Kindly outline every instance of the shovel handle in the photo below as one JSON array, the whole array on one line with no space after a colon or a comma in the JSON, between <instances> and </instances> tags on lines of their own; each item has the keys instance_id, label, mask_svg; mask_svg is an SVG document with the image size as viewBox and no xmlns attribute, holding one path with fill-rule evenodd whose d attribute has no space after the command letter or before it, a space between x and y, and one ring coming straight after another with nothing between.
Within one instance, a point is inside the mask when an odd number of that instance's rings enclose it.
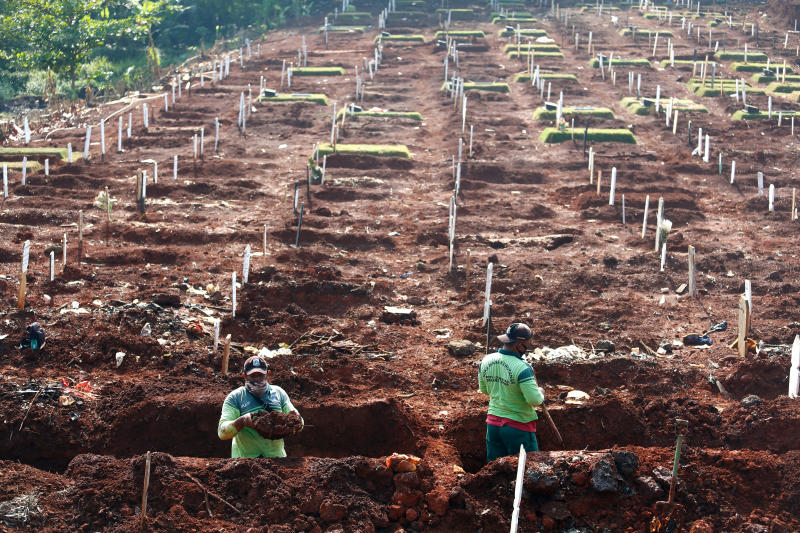
<instances>
[{"instance_id":1,"label":"shovel handle","mask_svg":"<svg viewBox=\"0 0 800 533\"><path fill-rule=\"evenodd\" d=\"M549 412L544 404L541 405L542 412L549 424L551 428L555 434L559 444L559 446L563 448L563 439L554 422Z\"/></svg>"}]
</instances>

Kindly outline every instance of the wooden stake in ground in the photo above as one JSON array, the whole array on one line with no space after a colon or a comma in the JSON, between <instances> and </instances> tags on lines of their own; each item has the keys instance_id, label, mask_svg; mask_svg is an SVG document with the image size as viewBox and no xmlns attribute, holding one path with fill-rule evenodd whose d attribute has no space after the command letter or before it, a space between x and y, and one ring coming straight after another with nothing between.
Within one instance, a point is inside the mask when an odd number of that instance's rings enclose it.
<instances>
[{"instance_id":1,"label":"wooden stake in ground","mask_svg":"<svg viewBox=\"0 0 800 533\"><path fill-rule=\"evenodd\" d=\"M19 280L19 287L17 307L18 311L24 309L26 296L26 286L27 282L26 277L28 268L30 248L30 241L26 240L23 246L22 262Z\"/></svg>"},{"instance_id":2,"label":"wooden stake in ground","mask_svg":"<svg viewBox=\"0 0 800 533\"><path fill-rule=\"evenodd\" d=\"M742 294L739 299L738 314L738 335L737 339L738 343L738 352L740 357L745 357L746 353L746 345L747 325L749 321L749 310L746 296Z\"/></svg>"},{"instance_id":3,"label":"wooden stake in ground","mask_svg":"<svg viewBox=\"0 0 800 533\"><path fill-rule=\"evenodd\" d=\"M141 522L140 526L143 531L146 523L147 507L148 491L150 478L151 462L151 453L149 450L146 455L145 469L143 486L142 499L142 507Z\"/></svg>"},{"instance_id":4,"label":"wooden stake in ground","mask_svg":"<svg viewBox=\"0 0 800 533\"><path fill-rule=\"evenodd\" d=\"M695 247L690 245L688 248L688 273L689 277L688 284L688 293L690 297L696 297L696 282L695 251Z\"/></svg>"},{"instance_id":5,"label":"wooden stake in ground","mask_svg":"<svg viewBox=\"0 0 800 533\"><path fill-rule=\"evenodd\" d=\"M228 374L229 361L231 342L231 334L227 334L225 338L223 349L222 361L221 366L221 371L224 376Z\"/></svg>"}]
</instances>

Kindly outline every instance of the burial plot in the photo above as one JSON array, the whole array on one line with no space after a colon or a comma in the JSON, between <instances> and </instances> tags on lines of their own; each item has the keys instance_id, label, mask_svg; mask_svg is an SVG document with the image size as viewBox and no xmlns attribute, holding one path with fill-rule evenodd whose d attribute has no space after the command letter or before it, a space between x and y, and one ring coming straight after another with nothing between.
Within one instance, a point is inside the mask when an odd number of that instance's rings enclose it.
<instances>
[{"instance_id":1,"label":"burial plot","mask_svg":"<svg viewBox=\"0 0 800 533\"><path fill-rule=\"evenodd\" d=\"M402 111L391 111L379 108L373 108L365 110L357 110L355 111L342 109L337 112L337 120L342 119L346 112L347 117L344 117L346 121L355 120L362 118L389 118L406 119L416 121L422 121L423 119L422 115L418 112Z\"/></svg>"},{"instance_id":2,"label":"burial plot","mask_svg":"<svg viewBox=\"0 0 800 533\"><path fill-rule=\"evenodd\" d=\"M706 97L714 97L722 95L731 95L736 93L738 80L736 79L717 79L713 81L713 88L711 79L706 79L704 83L703 79L693 78L686 82L690 90L699 96ZM745 90L748 95L753 94L765 94L765 89L753 88L749 84L745 84Z\"/></svg>"},{"instance_id":3,"label":"burial plot","mask_svg":"<svg viewBox=\"0 0 800 533\"><path fill-rule=\"evenodd\" d=\"M416 43L423 44L425 43L425 38L423 35L415 34L408 34L402 35L398 34L396 35L392 34L390 35L380 35L375 37L374 42L381 42L387 44L412 44Z\"/></svg>"},{"instance_id":4,"label":"burial plot","mask_svg":"<svg viewBox=\"0 0 800 533\"><path fill-rule=\"evenodd\" d=\"M506 93L510 93L510 87L506 82L474 81L465 81L463 84L463 90L467 91L473 90L484 91ZM451 91L452 81L448 81L444 82L440 90L443 91Z\"/></svg>"},{"instance_id":5,"label":"burial plot","mask_svg":"<svg viewBox=\"0 0 800 533\"><path fill-rule=\"evenodd\" d=\"M326 67L320 66L318 67L292 67L292 76L341 76L345 74L344 68L337 66L328 66Z\"/></svg>"},{"instance_id":6,"label":"burial plot","mask_svg":"<svg viewBox=\"0 0 800 533\"><path fill-rule=\"evenodd\" d=\"M639 115L651 115L655 110L655 99L649 98L625 97L621 100L621 105L631 113ZM690 100L682 99L672 99L672 108L683 113L708 113L708 109L701 104L696 103ZM662 107L666 107L665 105L670 99L663 99Z\"/></svg>"},{"instance_id":7,"label":"burial plot","mask_svg":"<svg viewBox=\"0 0 800 533\"><path fill-rule=\"evenodd\" d=\"M644 58L623 58L614 56L611 62L613 67L627 66L653 68L649 60ZM593 68L599 68L600 64L600 59L596 57L590 61L590 66ZM604 68L608 68L608 58L604 57L603 60L603 64Z\"/></svg>"},{"instance_id":8,"label":"burial plot","mask_svg":"<svg viewBox=\"0 0 800 533\"><path fill-rule=\"evenodd\" d=\"M529 38L533 38L546 37L547 33L545 29L527 28L520 28L518 33L515 27L507 26L507 27L497 33L499 37L515 37L519 33L520 37Z\"/></svg>"},{"instance_id":9,"label":"burial plot","mask_svg":"<svg viewBox=\"0 0 800 533\"><path fill-rule=\"evenodd\" d=\"M750 51L746 52L742 51L719 51L714 54L717 60L724 61L747 62L751 61L758 62L767 62L768 56L762 52L754 52Z\"/></svg>"},{"instance_id":10,"label":"burial plot","mask_svg":"<svg viewBox=\"0 0 800 533\"><path fill-rule=\"evenodd\" d=\"M329 143L320 143L318 149L319 156L323 156L332 154L347 155L364 155L382 157L397 157L409 159L413 156L405 145L352 144L347 144L337 143L335 148Z\"/></svg>"},{"instance_id":11,"label":"burial plot","mask_svg":"<svg viewBox=\"0 0 800 533\"><path fill-rule=\"evenodd\" d=\"M770 70L770 66L773 69L777 68L782 75L784 68L782 65L776 63L752 62L745 63L743 62L732 62L728 68L733 71L738 72L754 72L758 73L771 72L774 78L774 70ZM789 73L795 72L790 65L786 65L786 72Z\"/></svg>"},{"instance_id":12,"label":"burial plot","mask_svg":"<svg viewBox=\"0 0 800 533\"><path fill-rule=\"evenodd\" d=\"M576 75L568 73L552 72L540 72L539 77L546 81L561 81L569 83L578 83L578 79ZM530 82L532 77L531 73L525 72L516 74L514 78L514 82Z\"/></svg>"},{"instance_id":13,"label":"burial plot","mask_svg":"<svg viewBox=\"0 0 800 533\"><path fill-rule=\"evenodd\" d=\"M473 8L460 8L454 9L438 8L435 13L451 20L469 21L475 19L475 14Z\"/></svg>"}]
</instances>

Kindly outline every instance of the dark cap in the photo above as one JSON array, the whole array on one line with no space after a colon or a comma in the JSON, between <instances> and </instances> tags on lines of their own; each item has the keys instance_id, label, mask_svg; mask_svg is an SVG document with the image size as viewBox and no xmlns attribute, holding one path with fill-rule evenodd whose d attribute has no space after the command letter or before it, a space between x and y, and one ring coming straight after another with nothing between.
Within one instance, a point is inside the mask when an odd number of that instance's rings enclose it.
<instances>
[{"instance_id":1,"label":"dark cap","mask_svg":"<svg viewBox=\"0 0 800 533\"><path fill-rule=\"evenodd\" d=\"M533 335L531 329L525 323L512 323L503 335L499 335L496 339L505 344L510 344L518 341L522 341L531 339Z\"/></svg>"},{"instance_id":2,"label":"dark cap","mask_svg":"<svg viewBox=\"0 0 800 533\"><path fill-rule=\"evenodd\" d=\"M268 374L268 366L266 361L263 357L256 355L248 358L245 362L243 368L243 372L245 375L249 375L260 372L261 373Z\"/></svg>"}]
</instances>

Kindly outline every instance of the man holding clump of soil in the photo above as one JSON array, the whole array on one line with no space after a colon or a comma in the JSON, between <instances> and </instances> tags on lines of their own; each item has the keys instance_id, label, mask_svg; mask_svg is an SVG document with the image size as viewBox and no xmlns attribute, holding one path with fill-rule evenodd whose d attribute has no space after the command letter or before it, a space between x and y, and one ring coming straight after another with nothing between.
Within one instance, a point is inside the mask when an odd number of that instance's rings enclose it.
<instances>
[{"instance_id":1,"label":"man holding clump of soil","mask_svg":"<svg viewBox=\"0 0 800 533\"><path fill-rule=\"evenodd\" d=\"M232 458L245 457L249 458L262 457L286 457L283 439L302 430L304 423L302 418L291 402L287 394L282 388L268 383L268 366L266 360L259 356L252 356L245 361L242 376L245 380L245 385L236 389L229 394L224 401L218 427L218 437L223 440L232 439Z\"/></svg>"},{"instance_id":2,"label":"man holding clump of soil","mask_svg":"<svg viewBox=\"0 0 800 533\"><path fill-rule=\"evenodd\" d=\"M525 323L512 323L503 335L496 337L504 346L496 352L488 355L481 361L479 372L479 391L490 396L488 415L486 421L487 463L497 458L517 454L522 444L527 452L538 451L538 444L536 436L536 423L537 417L535 406L541 405L544 400L543 390L538 386L531 366L522 359L529 348L528 344L533 335L531 329Z\"/></svg>"}]
</instances>

